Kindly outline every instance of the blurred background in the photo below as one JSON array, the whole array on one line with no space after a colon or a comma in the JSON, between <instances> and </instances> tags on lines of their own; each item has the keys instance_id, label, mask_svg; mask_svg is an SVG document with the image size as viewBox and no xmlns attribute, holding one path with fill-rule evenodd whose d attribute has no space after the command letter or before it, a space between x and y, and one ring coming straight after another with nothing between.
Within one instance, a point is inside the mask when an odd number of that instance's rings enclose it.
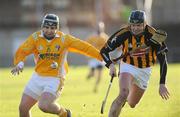
<instances>
[{"instance_id":1,"label":"blurred background","mask_svg":"<svg viewBox=\"0 0 180 117\"><path fill-rule=\"evenodd\" d=\"M0 67L11 67L13 64L13 56L17 48L29 35L38 30L40 30L41 21L43 17L46 13L54 13L58 15L60 19L60 25L61 29L59 29L65 33L68 33L83 40L85 39L95 31L96 26L99 21L103 21L106 26L106 34L110 35L119 29L123 25L127 23L130 12L134 9L138 9L145 10L148 18L148 23L158 29L162 29L167 31L168 35L167 44L169 48L168 59L169 63L180 62L180 41L178 33L180 32L180 0L1 0L0 9ZM83 65L87 63L87 58L83 56L75 54L70 53L68 58L70 65ZM27 59L26 65L32 66L33 64L31 57Z\"/></svg>"}]
</instances>

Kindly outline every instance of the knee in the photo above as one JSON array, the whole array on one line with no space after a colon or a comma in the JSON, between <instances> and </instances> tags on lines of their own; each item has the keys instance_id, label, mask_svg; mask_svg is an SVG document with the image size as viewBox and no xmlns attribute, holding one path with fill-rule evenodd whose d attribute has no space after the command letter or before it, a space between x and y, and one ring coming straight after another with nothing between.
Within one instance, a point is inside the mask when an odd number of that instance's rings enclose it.
<instances>
[{"instance_id":1,"label":"knee","mask_svg":"<svg viewBox=\"0 0 180 117\"><path fill-rule=\"evenodd\" d=\"M20 113L24 113L25 112L25 108L21 105L19 105L19 111Z\"/></svg>"},{"instance_id":2,"label":"knee","mask_svg":"<svg viewBox=\"0 0 180 117\"><path fill-rule=\"evenodd\" d=\"M136 104L130 104L128 105L132 108L135 108L136 106Z\"/></svg>"},{"instance_id":3,"label":"knee","mask_svg":"<svg viewBox=\"0 0 180 117\"><path fill-rule=\"evenodd\" d=\"M19 107L19 112L21 113L25 113L29 112L30 109L29 108L28 109L26 105L22 104L20 104Z\"/></svg>"},{"instance_id":4,"label":"knee","mask_svg":"<svg viewBox=\"0 0 180 117\"><path fill-rule=\"evenodd\" d=\"M127 100L128 94L129 94L129 90L127 89L123 89L120 93L120 94L117 98L117 102L121 103L123 101Z\"/></svg>"},{"instance_id":5,"label":"knee","mask_svg":"<svg viewBox=\"0 0 180 117\"><path fill-rule=\"evenodd\" d=\"M120 93L120 96L121 98L126 100L129 94L129 89L127 88L123 88Z\"/></svg>"},{"instance_id":6,"label":"knee","mask_svg":"<svg viewBox=\"0 0 180 117\"><path fill-rule=\"evenodd\" d=\"M128 103L131 108L135 108L136 107L136 103L134 103L128 102Z\"/></svg>"},{"instance_id":7,"label":"knee","mask_svg":"<svg viewBox=\"0 0 180 117\"><path fill-rule=\"evenodd\" d=\"M133 101L128 99L127 101L129 105L131 108L135 108L138 103L139 102Z\"/></svg>"},{"instance_id":8,"label":"knee","mask_svg":"<svg viewBox=\"0 0 180 117\"><path fill-rule=\"evenodd\" d=\"M39 109L44 112L48 112L48 104L43 102L39 102L38 105Z\"/></svg>"},{"instance_id":9,"label":"knee","mask_svg":"<svg viewBox=\"0 0 180 117\"><path fill-rule=\"evenodd\" d=\"M129 104L131 108L135 108L136 106L136 104Z\"/></svg>"}]
</instances>

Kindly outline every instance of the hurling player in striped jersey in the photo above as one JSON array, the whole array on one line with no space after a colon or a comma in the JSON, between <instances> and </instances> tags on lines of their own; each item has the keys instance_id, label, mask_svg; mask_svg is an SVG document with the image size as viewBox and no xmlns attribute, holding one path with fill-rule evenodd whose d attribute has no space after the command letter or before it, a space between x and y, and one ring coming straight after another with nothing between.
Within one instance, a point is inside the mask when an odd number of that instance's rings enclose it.
<instances>
[{"instance_id":1,"label":"hurling player in striped jersey","mask_svg":"<svg viewBox=\"0 0 180 117\"><path fill-rule=\"evenodd\" d=\"M166 59L167 48L164 41L163 43L154 41L153 37L162 37L163 39L167 37L166 33L162 34L157 33L157 30L147 24L145 12L140 10L133 10L129 18L129 24L118 31L111 36L104 47L101 50L101 54L103 58L106 63L106 65L110 70L110 76L116 76L116 69L114 63L108 54L120 46L123 46L122 50L125 56L121 59L119 74L119 90L118 95L112 104L109 113L109 117L118 117L120 114L122 109L126 102L133 108L138 104L144 93L148 85L148 82L151 74L152 68L158 58L160 65L160 76L159 89L159 93L162 98L167 100L169 97L169 93L167 88L165 84L166 79L167 67L167 57Z\"/></svg>"}]
</instances>

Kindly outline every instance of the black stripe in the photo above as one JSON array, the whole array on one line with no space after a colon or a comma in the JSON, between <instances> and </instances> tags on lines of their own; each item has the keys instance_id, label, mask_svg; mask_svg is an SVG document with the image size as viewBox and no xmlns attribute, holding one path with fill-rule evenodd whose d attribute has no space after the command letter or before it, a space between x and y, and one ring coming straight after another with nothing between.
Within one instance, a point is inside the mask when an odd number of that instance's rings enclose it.
<instances>
[{"instance_id":1,"label":"black stripe","mask_svg":"<svg viewBox=\"0 0 180 117\"><path fill-rule=\"evenodd\" d=\"M133 65L134 65L134 60L131 56L130 58L130 64ZM132 36L130 36L130 38L128 40L128 44L131 44L132 46ZM129 51L133 50L131 49L133 48L128 48Z\"/></svg>"},{"instance_id":2,"label":"black stripe","mask_svg":"<svg viewBox=\"0 0 180 117\"><path fill-rule=\"evenodd\" d=\"M143 33L145 33L144 35L145 41L145 43L148 47L150 45L149 42L149 40L152 35L152 34L148 32L148 27L146 27L146 31ZM152 50L147 54L145 55L146 65L146 67L150 67L150 62L152 61L149 60L149 56L151 53L153 57L153 51Z\"/></svg>"},{"instance_id":3,"label":"black stripe","mask_svg":"<svg viewBox=\"0 0 180 117\"><path fill-rule=\"evenodd\" d=\"M138 56L137 61L138 66L136 67L142 68L142 64L141 57L139 57ZM140 43L140 39L142 38L138 37L133 38L135 39L136 46L137 48ZM135 61L135 60L136 59L132 60Z\"/></svg>"},{"instance_id":4,"label":"black stripe","mask_svg":"<svg viewBox=\"0 0 180 117\"><path fill-rule=\"evenodd\" d=\"M140 68L144 67L142 65L142 57L137 57L138 63L138 67Z\"/></svg>"},{"instance_id":5,"label":"black stripe","mask_svg":"<svg viewBox=\"0 0 180 117\"><path fill-rule=\"evenodd\" d=\"M127 59L126 58L128 57L124 57L123 59L123 63L124 61L126 64Z\"/></svg>"},{"instance_id":6,"label":"black stripe","mask_svg":"<svg viewBox=\"0 0 180 117\"><path fill-rule=\"evenodd\" d=\"M155 62L154 53L155 49L153 47L152 50L152 61L153 65Z\"/></svg>"},{"instance_id":7,"label":"black stripe","mask_svg":"<svg viewBox=\"0 0 180 117\"><path fill-rule=\"evenodd\" d=\"M149 54L152 52L149 52L149 53L145 55L146 65L146 67L150 67Z\"/></svg>"},{"instance_id":8,"label":"black stripe","mask_svg":"<svg viewBox=\"0 0 180 117\"><path fill-rule=\"evenodd\" d=\"M122 45L123 45L123 51L126 47L125 46L125 40ZM125 56L123 59L123 62L126 62L127 60Z\"/></svg>"},{"instance_id":9,"label":"black stripe","mask_svg":"<svg viewBox=\"0 0 180 117\"><path fill-rule=\"evenodd\" d=\"M138 59L138 66L141 68L145 67L141 64L143 63L142 57L141 57L136 58ZM144 40L146 39L141 37L143 36L139 37L139 41L138 39L139 42L137 43L141 43L141 41L143 38L144 44L146 40Z\"/></svg>"},{"instance_id":10,"label":"black stripe","mask_svg":"<svg viewBox=\"0 0 180 117\"><path fill-rule=\"evenodd\" d=\"M130 55L130 64L133 65L134 65L134 60Z\"/></svg>"}]
</instances>

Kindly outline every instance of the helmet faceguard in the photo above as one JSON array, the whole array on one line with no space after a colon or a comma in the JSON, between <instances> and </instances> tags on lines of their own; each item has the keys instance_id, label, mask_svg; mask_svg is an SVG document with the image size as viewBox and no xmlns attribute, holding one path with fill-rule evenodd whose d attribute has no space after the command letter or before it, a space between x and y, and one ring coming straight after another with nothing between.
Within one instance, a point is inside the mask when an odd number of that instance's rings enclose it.
<instances>
[{"instance_id":1,"label":"helmet faceguard","mask_svg":"<svg viewBox=\"0 0 180 117\"><path fill-rule=\"evenodd\" d=\"M136 10L132 11L129 18L129 22L131 33L134 35L139 35L143 34L146 24L146 16L144 11L139 10Z\"/></svg>"},{"instance_id":2,"label":"helmet faceguard","mask_svg":"<svg viewBox=\"0 0 180 117\"><path fill-rule=\"evenodd\" d=\"M129 23L132 24L145 23L146 21L146 16L144 11L139 10L135 10L133 11L132 11L130 16L129 19Z\"/></svg>"},{"instance_id":3,"label":"helmet faceguard","mask_svg":"<svg viewBox=\"0 0 180 117\"><path fill-rule=\"evenodd\" d=\"M41 26L42 29L44 26L55 26L58 30L59 28L59 17L57 15L53 14L46 14L43 19Z\"/></svg>"}]
</instances>

